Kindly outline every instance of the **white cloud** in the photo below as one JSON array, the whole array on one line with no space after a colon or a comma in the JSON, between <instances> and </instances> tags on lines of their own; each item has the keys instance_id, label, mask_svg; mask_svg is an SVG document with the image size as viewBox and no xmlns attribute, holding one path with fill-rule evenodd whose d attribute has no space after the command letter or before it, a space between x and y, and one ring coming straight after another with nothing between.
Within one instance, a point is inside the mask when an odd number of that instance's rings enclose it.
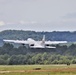
<instances>
[{"instance_id":1,"label":"white cloud","mask_svg":"<svg viewBox=\"0 0 76 75\"><path fill-rule=\"evenodd\" d=\"M29 25L33 24L36 24L38 22L34 21L21 21L23 20L16 22L8 22L0 21L0 26L9 25L24 25L31 24Z\"/></svg>"},{"instance_id":2,"label":"white cloud","mask_svg":"<svg viewBox=\"0 0 76 75\"><path fill-rule=\"evenodd\" d=\"M1 21L0 22L0 26L6 25L5 24L5 22Z\"/></svg>"}]
</instances>

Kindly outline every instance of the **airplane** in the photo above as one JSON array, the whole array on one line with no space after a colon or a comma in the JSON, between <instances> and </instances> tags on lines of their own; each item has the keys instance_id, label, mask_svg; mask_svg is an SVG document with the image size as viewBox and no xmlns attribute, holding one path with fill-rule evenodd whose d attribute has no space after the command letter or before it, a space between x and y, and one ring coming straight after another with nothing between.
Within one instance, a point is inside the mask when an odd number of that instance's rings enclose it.
<instances>
[{"instance_id":1,"label":"airplane","mask_svg":"<svg viewBox=\"0 0 76 75\"><path fill-rule=\"evenodd\" d=\"M41 41L36 41L31 38L29 38L26 40L2 40L5 42L14 43L18 43L24 45L28 44L30 48L57 48L53 46L49 46L52 44L67 43L67 41L45 41L45 35L43 35L43 37Z\"/></svg>"}]
</instances>

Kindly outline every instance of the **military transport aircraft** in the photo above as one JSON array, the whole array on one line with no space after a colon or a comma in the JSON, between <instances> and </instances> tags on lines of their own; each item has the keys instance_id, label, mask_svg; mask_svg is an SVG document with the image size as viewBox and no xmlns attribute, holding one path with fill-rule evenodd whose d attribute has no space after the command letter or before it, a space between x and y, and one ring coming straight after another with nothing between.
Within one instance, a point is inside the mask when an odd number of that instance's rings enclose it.
<instances>
[{"instance_id":1,"label":"military transport aircraft","mask_svg":"<svg viewBox=\"0 0 76 75\"><path fill-rule=\"evenodd\" d=\"M36 41L31 38L29 38L26 40L2 40L5 42L15 43L19 43L23 45L24 45L28 44L30 48L55 48L57 47L51 46L49 45L62 43L67 43L67 41L45 41L45 35L43 35L43 37L41 41Z\"/></svg>"}]
</instances>

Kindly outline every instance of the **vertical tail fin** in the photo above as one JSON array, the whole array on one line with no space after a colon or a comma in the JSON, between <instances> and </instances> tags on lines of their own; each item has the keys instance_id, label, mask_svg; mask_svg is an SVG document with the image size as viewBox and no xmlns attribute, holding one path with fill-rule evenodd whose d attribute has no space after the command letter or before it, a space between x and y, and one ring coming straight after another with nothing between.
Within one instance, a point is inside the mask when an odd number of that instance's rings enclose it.
<instances>
[{"instance_id":1,"label":"vertical tail fin","mask_svg":"<svg viewBox=\"0 0 76 75\"><path fill-rule=\"evenodd\" d=\"M45 35L43 35L43 37L42 41L46 42L45 41Z\"/></svg>"},{"instance_id":2,"label":"vertical tail fin","mask_svg":"<svg viewBox=\"0 0 76 75\"><path fill-rule=\"evenodd\" d=\"M44 34L42 40L41 45L45 47L45 36Z\"/></svg>"}]
</instances>

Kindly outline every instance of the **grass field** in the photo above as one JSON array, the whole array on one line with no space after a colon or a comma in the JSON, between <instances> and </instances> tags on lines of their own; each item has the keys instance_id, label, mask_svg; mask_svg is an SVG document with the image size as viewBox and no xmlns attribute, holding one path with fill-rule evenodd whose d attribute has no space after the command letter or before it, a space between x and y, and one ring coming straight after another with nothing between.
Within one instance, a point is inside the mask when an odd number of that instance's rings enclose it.
<instances>
[{"instance_id":1,"label":"grass field","mask_svg":"<svg viewBox=\"0 0 76 75\"><path fill-rule=\"evenodd\" d=\"M1 65L0 68L0 75L76 75L76 65L69 65L71 66L63 65L15 65L9 66L5 65ZM40 68L40 70L35 70L38 68Z\"/></svg>"}]
</instances>

